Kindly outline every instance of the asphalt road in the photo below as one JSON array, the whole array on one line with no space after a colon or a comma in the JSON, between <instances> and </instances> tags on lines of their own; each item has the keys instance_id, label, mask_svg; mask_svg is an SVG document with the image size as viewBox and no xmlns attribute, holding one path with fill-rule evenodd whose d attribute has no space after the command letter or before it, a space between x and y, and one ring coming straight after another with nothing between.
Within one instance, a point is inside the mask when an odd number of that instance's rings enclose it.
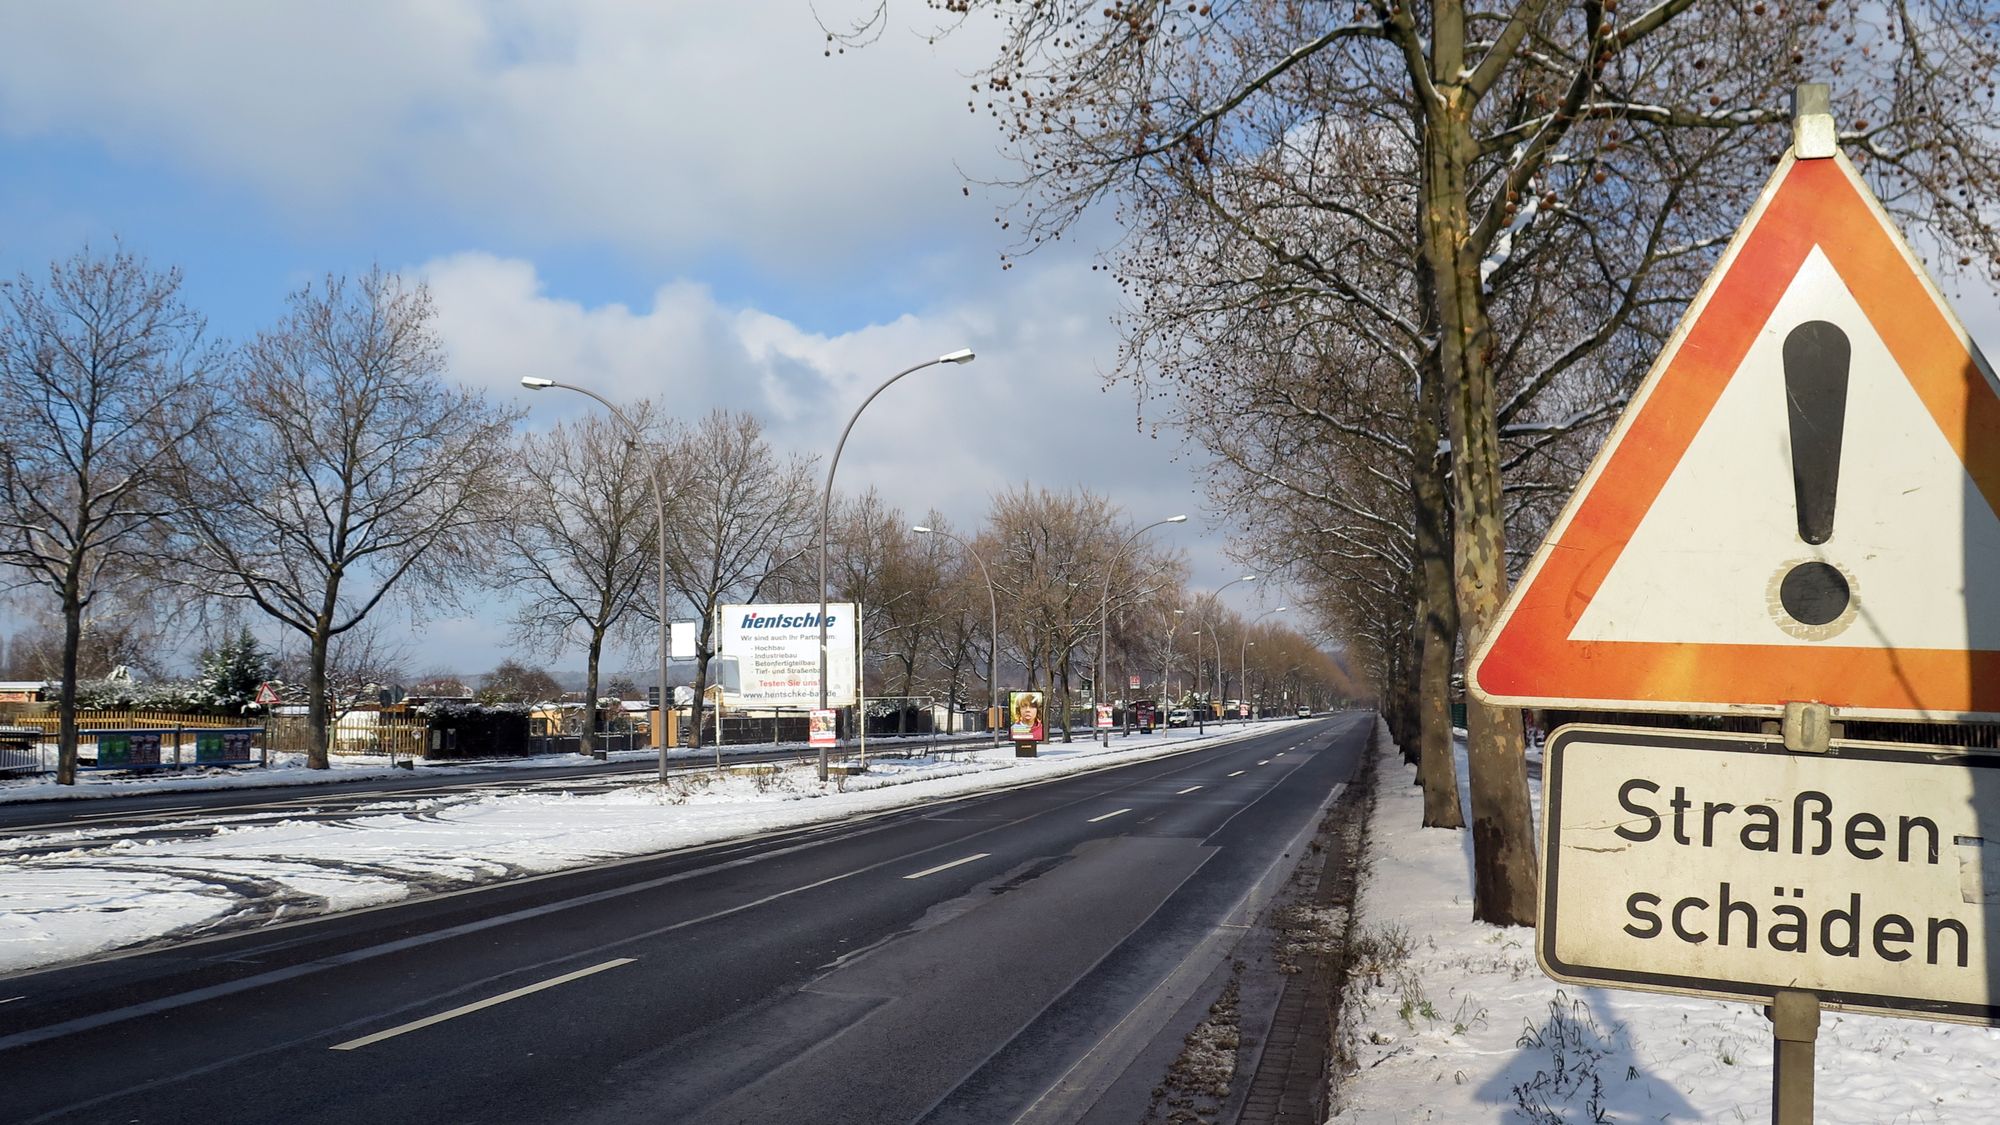
<instances>
[{"instance_id":1,"label":"asphalt road","mask_svg":"<svg viewBox=\"0 0 2000 1125\"><path fill-rule=\"evenodd\" d=\"M1158 1044L1297 857L1327 804L1356 768L1372 719L1360 714L1277 724L1235 743L953 801L201 941L167 950L0 980L0 1121L111 1121L946 1122L1133 1120L1143 1108L1109 1104L1114 1090L1150 1089L1120 1076L1158 1061Z\"/></svg>"}]
</instances>

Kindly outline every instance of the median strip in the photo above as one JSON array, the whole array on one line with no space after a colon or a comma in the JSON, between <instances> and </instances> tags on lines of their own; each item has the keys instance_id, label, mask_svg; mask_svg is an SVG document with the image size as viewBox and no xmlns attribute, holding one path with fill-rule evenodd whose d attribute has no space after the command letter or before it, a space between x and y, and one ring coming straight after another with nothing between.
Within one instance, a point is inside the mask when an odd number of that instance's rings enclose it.
<instances>
[{"instance_id":1,"label":"median strip","mask_svg":"<svg viewBox=\"0 0 2000 1125\"><path fill-rule=\"evenodd\" d=\"M977 853L914 873L904 876L904 880L914 880L954 868L958 866L988 857L991 853Z\"/></svg>"},{"instance_id":2,"label":"median strip","mask_svg":"<svg viewBox=\"0 0 2000 1125\"><path fill-rule=\"evenodd\" d=\"M607 970L634 962L634 958L618 958L540 982L422 1019L367 1036L335 1045L330 1049L341 1051L353 1050L418 1030Z\"/></svg>"}]
</instances>

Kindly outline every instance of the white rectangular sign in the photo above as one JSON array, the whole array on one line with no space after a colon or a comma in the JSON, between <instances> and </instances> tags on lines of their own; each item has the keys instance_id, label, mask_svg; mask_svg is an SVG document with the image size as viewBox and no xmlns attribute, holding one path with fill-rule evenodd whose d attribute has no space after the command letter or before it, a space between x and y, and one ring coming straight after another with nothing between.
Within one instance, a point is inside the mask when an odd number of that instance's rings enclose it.
<instances>
[{"instance_id":1,"label":"white rectangular sign","mask_svg":"<svg viewBox=\"0 0 2000 1125\"><path fill-rule=\"evenodd\" d=\"M819 707L819 607L817 603L768 603L720 607L719 614L720 651L737 658L741 685L733 696L733 705L740 708L775 707ZM855 615L853 603L830 603L827 608L829 707L852 706L856 701L855 650Z\"/></svg>"},{"instance_id":2,"label":"white rectangular sign","mask_svg":"<svg viewBox=\"0 0 2000 1125\"><path fill-rule=\"evenodd\" d=\"M669 655L672 660L683 661L697 660L697 649L699 622L670 622L669 639Z\"/></svg>"},{"instance_id":3,"label":"white rectangular sign","mask_svg":"<svg viewBox=\"0 0 2000 1125\"><path fill-rule=\"evenodd\" d=\"M1762 1002L1781 989L1812 991L1824 1007L2000 1026L2000 942L1990 941L2000 921L2000 754L1959 749L1836 740L1827 754L1789 754L1775 737L1568 725L1553 733L1546 748L1541 917L1536 950L1545 972L1558 980Z\"/></svg>"}]
</instances>

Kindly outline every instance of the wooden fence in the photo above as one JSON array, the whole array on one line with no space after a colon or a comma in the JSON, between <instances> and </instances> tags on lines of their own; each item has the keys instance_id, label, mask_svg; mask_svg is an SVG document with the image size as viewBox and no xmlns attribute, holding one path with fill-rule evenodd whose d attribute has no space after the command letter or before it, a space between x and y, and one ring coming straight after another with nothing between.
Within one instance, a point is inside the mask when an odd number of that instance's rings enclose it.
<instances>
[{"instance_id":1,"label":"wooden fence","mask_svg":"<svg viewBox=\"0 0 2000 1125\"><path fill-rule=\"evenodd\" d=\"M423 756L428 747L428 726L421 717L364 712L353 712L343 716L334 728L329 751L335 755L384 755L399 759ZM273 751L308 752L311 740L307 718L302 715L274 715L266 725L266 746Z\"/></svg>"},{"instance_id":2,"label":"wooden fence","mask_svg":"<svg viewBox=\"0 0 2000 1125\"><path fill-rule=\"evenodd\" d=\"M236 728L261 725L262 719L153 710L81 710L76 714L79 732L92 732L100 730L195 728ZM39 729L46 737L56 737L60 718L51 709L46 713L18 713L6 718L6 725Z\"/></svg>"}]
</instances>

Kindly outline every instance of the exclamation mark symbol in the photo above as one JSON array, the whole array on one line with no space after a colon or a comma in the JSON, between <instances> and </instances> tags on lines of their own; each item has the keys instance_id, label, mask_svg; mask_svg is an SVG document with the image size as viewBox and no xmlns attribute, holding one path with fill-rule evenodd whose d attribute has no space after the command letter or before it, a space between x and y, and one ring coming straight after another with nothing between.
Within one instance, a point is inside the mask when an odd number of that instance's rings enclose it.
<instances>
[{"instance_id":1,"label":"exclamation mark symbol","mask_svg":"<svg viewBox=\"0 0 2000 1125\"><path fill-rule=\"evenodd\" d=\"M1826 321L1811 321L1798 325L1786 338L1783 349L1798 536L1808 545L1826 543L1833 534L1851 350L1849 340L1839 327ZM1784 611L1800 624L1816 626L1836 621L1846 610L1852 597L1848 581L1840 570L1826 561L1810 560L1793 565L1780 582L1779 599Z\"/></svg>"}]
</instances>

